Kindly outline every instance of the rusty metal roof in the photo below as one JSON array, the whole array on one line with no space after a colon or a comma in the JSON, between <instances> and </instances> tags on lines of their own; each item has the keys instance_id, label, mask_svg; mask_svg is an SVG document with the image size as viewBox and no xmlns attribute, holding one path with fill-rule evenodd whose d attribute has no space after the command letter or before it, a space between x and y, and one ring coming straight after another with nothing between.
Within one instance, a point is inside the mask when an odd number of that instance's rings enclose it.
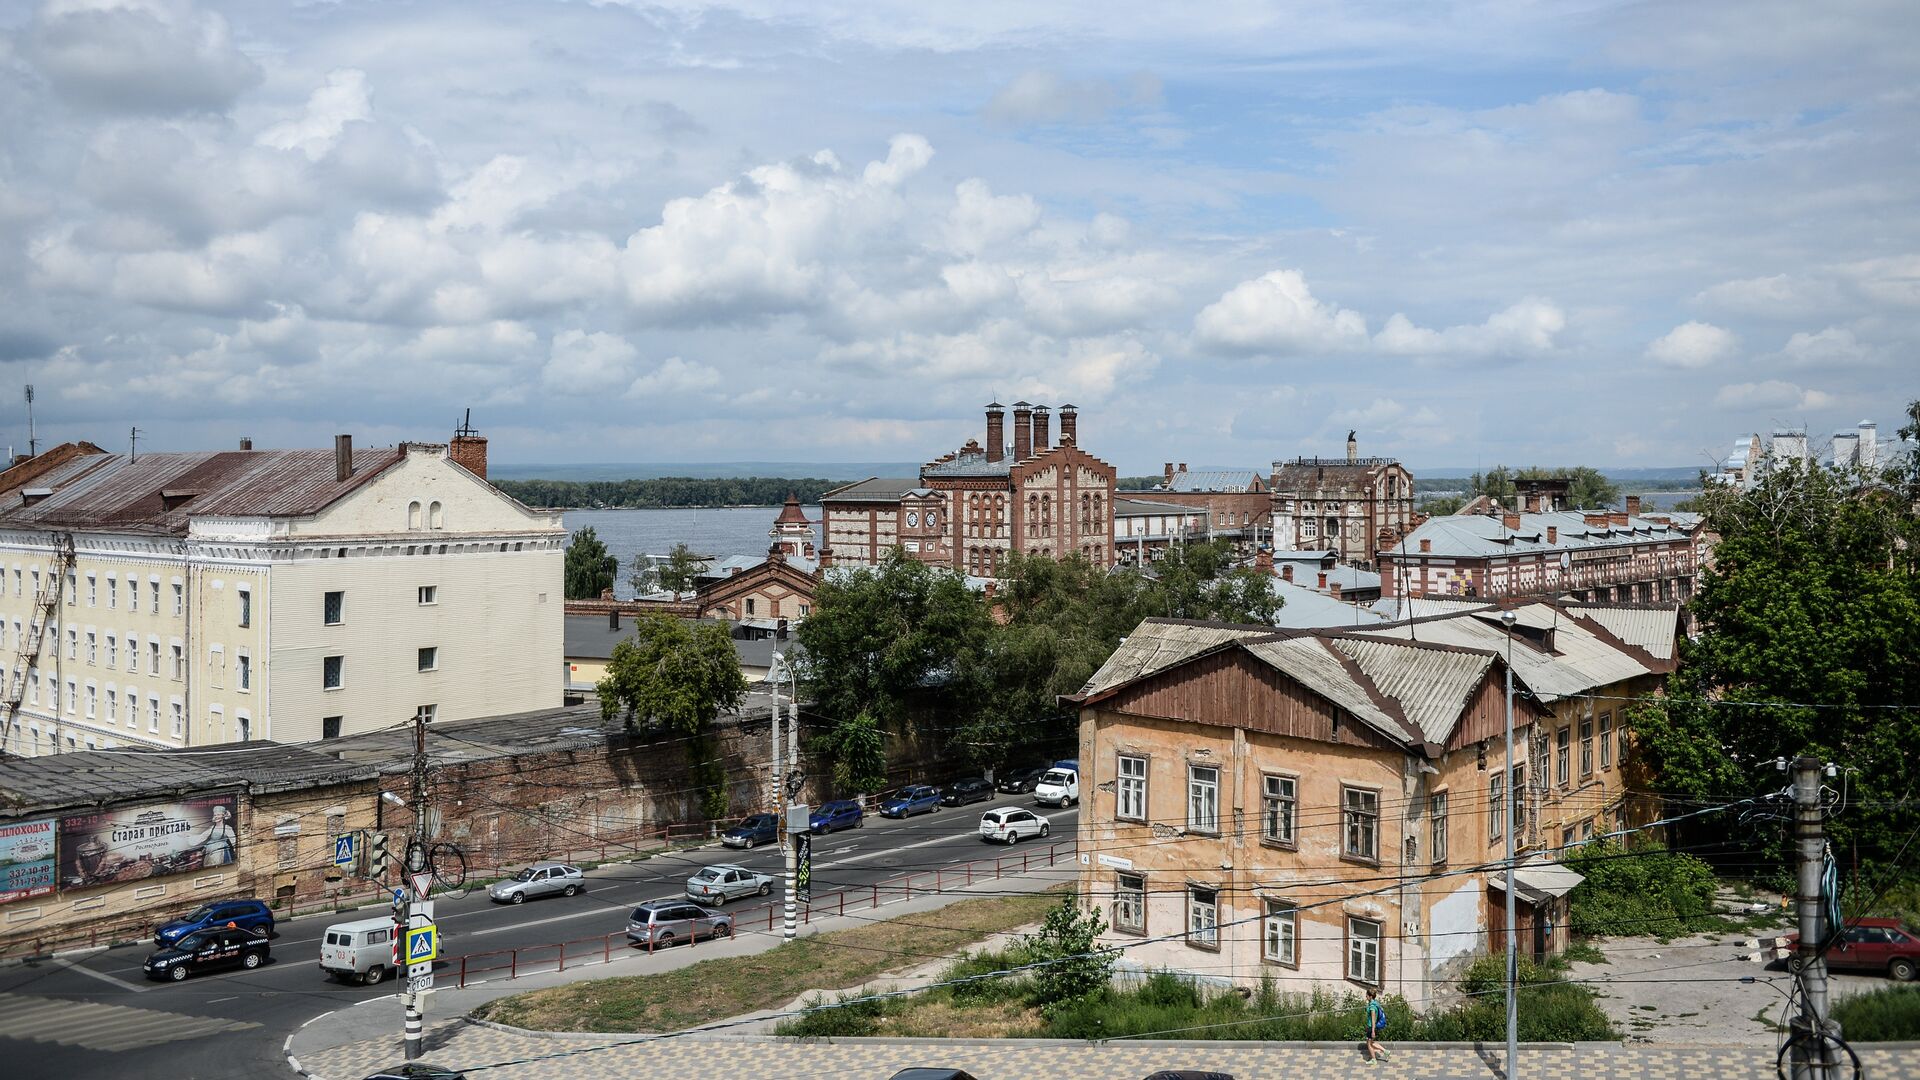
<instances>
[{"instance_id":1,"label":"rusty metal roof","mask_svg":"<svg viewBox=\"0 0 1920 1080\"><path fill-rule=\"evenodd\" d=\"M1273 631L1267 628L1149 619L1142 622L1116 649L1082 688L1082 696L1101 693L1118 685L1158 672L1231 640L1272 635Z\"/></svg>"},{"instance_id":2,"label":"rusty metal roof","mask_svg":"<svg viewBox=\"0 0 1920 1080\"><path fill-rule=\"evenodd\" d=\"M131 461L123 455L80 456L36 478L36 487L51 488L53 493L30 503L21 496L8 496L0 510L0 526L36 529L76 529L185 535L191 516L296 517L311 516L404 459L404 447L365 449L356 453L353 473L344 482L337 479L333 450L258 450L144 454Z\"/></svg>"},{"instance_id":3,"label":"rusty metal roof","mask_svg":"<svg viewBox=\"0 0 1920 1080\"><path fill-rule=\"evenodd\" d=\"M1455 648L1420 645L1384 639L1336 638L1328 644L1353 660L1382 693L1398 702L1408 721L1417 727L1429 743L1446 743L1472 696L1495 660L1487 653Z\"/></svg>"}]
</instances>

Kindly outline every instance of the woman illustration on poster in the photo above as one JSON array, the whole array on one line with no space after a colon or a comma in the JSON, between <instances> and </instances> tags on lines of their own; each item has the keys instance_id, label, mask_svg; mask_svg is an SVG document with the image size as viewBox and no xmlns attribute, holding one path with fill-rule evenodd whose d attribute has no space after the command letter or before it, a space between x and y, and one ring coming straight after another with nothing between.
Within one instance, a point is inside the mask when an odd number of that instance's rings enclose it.
<instances>
[{"instance_id":1,"label":"woman illustration on poster","mask_svg":"<svg viewBox=\"0 0 1920 1080\"><path fill-rule=\"evenodd\" d=\"M233 863L236 856L236 834L230 823L231 812L223 805L216 805L212 810L212 818L205 832L201 834L197 841L203 855L202 867L210 867Z\"/></svg>"}]
</instances>

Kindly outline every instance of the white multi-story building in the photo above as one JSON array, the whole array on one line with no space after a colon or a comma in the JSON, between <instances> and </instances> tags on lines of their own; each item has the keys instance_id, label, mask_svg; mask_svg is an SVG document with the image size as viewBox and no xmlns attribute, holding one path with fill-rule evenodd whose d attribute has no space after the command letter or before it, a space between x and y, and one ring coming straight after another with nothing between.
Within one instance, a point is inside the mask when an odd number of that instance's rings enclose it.
<instances>
[{"instance_id":1,"label":"white multi-story building","mask_svg":"<svg viewBox=\"0 0 1920 1080\"><path fill-rule=\"evenodd\" d=\"M434 719L459 719L560 706L563 647L562 563L565 532L558 514L530 510L486 483L484 440L466 435L449 445L415 443L355 453L344 435L333 450L262 450L114 455L71 444L0 473L0 646L8 660L0 701L5 751L25 755L117 746L176 747L269 738L287 742L315 740L405 723L423 710Z\"/></svg>"}]
</instances>

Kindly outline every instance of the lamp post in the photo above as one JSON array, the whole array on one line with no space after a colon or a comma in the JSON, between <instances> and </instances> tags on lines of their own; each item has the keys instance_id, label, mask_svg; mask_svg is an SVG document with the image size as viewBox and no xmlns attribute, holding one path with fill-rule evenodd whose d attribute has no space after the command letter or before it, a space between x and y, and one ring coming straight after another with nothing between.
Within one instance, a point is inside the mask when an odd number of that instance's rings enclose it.
<instances>
[{"instance_id":1,"label":"lamp post","mask_svg":"<svg viewBox=\"0 0 1920 1080\"><path fill-rule=\"evenodd\" d=\"M1506 1015L1506 1080L1515 1080L1517 1056L1517 1010L1516 989L1517 977L1515 875L1515 831L1518 820L1517 806L1508 805L1504 811L1509 819L1502 824L1505 841L1504 895L1505 899L1506 966L1505 993ZM1504 773L1499 782L1508 788L1508 803L1523 796L1512 782L1514 763L1514 690L1512 660L1512 631L1517 618L1510 608L1501 613L1501 622L1506 635L1505 720L1504 725L1505 747Z\"/></svg>"}]
</instances>

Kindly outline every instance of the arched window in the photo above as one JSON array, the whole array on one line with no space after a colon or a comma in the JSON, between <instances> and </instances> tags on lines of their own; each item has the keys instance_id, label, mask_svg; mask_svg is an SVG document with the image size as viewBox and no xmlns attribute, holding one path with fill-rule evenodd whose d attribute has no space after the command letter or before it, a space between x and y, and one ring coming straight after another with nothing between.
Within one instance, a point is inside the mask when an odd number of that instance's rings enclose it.
<instances>
[{"instance_id":1,"label":"arched window","mask_svg":"<svg viewBox=\"0 0 1920 1080\"><path fill-rule=\"evenodd\" d=\"M409 503L407 514L407 528L412 531L421 528L421 515L422 505L418 500Z\"/></svg>"},{"instance_id":2,"label":"arched window","mask_svg":"<svg viewBox=\"0 0 1920 1080\"><path fill-rule=\"evenodd\" d=\"M445 528L442 503L435 501L429 505L428 512L429 528L437 530Z\"/></svg>"}]
</instances>

